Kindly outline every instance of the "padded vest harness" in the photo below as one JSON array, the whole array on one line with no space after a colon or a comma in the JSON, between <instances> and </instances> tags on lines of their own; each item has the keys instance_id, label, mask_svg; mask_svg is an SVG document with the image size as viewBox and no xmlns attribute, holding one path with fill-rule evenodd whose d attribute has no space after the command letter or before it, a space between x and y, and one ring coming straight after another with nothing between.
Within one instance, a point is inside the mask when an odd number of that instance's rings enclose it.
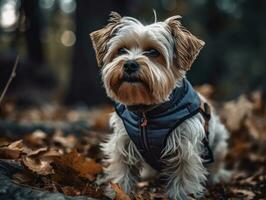
<instances>
[{"instance_id":1,"label":"padded vest harness","mask_svg":"<svg viewBox=\"0 0 266 200\"><path fill-rule=\"evenodd\" d=\"M205 126L204 126L206 135L203 141L204 147L204 152L201 156L205 164L213 162L213 155L208 143L208 122L210 118L210 110L207 103L202 104L201 100L188 81L184 78L182 87L178 87L174 89L170 96L170 100L155 107L148 111L142 113L140 112L131 111L124 105L120 103L115 103L115 110L122 120L129 136L136 146L145 161L152 167L157 170L162 170L165 164L161 158L161 155L166 143L167 138L171 132L179 126L185 120L201 112L205 120Z\"/></svg>"}]
</instances>

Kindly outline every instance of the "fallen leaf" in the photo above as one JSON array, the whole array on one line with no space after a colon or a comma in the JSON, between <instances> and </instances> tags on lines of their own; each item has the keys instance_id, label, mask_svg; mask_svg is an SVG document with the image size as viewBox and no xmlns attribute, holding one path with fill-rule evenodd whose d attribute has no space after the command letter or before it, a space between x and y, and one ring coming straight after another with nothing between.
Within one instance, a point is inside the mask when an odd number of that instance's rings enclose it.
<instances>
[{"instance_id":1,"label":"fallen leaf","mask_svg":"<svg viewBox=\"0 0 266 200\"><path fill-rule=\"evenodd\" d=\"M212 98L215 91L214 92L214 87L211 85L207 84L203 84L203 85L195 87L196 91L203 95L205 98L210 99Z\"/></svg>"},{"instance_id":2,"label":"fallen leaf","mask_svg":"<svg viewBox=\"0 0 266 200\"><path fill-rule=\"evenodd\" d=\"M255 139L259 142L261 142L266 141L266 116L256 116L254 113L253 115L245 120L245 124L246 128L247 129L249 134Z\"/></svg>"},{"instance_id":3,"label":"fallen leaf","mask_svg":"<svg viewBox=\"0 0 266 200\"><path fill-rule=\"evenodd\" d=\"M24 147L23 140L18 140L14 142L12 142L12 143L8 145L8 148L12 149L21 150L22 151Z\"/></svg>"},{"instance_id":4,"label":"fallen leaf","mask_svg":"<svg viewBox=\"0 0 266 200\"><path fill-rule=\"evenodd\" d=\"M67 166L61 164L57 162L51 162L51 166L52 166L55 173L51 175L52 181L58 183L59 185L68 186L82 186L84 183L80 178L75 170Z\"/></svg>"},{"instance_id":5,"label":"fallen leaf","mask_svg":"<svg viewBox=\"0 0 266 200\"><path fill-rule=\"evenodd\" d=\"M49 147L42 147L44 148L40 148L35 150L30 151L32 150L28 151L27 156L32 157L37 157L41 154L45 152L47 152L48 148Z\"/></svg>"},{"instance_id":6,"label":"fallen leaf","mask_svg":"<svg viewBox=\"0 0 266 200\"><path fill-rule=\"evenodd\" d=\"M88 159L80 154L78 154L76 150L72 150L71 152L55 159L55 161L61 164L69 167L78 172L79 176L86 178L87 178L90 180L94 180L96 177L96 175L102 172L102 166L91 159Z\"/></svg>"},{"instance_id":7,"label":"fallen leaf","mask_svg":"<svg viewBox=\"0 0 266 200\"><path fill-rule=\"evenodd\" d=\"M81 194L80 190L77 189L71 186L65 186L61 188L64 194L67 195L72 196L76 196L81 195Z\"/></svg>"},{"instance_id":8,"label":"fallen leaf","mask_svg":"<svg viewBox=\"0 0 266 200\"><path fill-rule=\"evenodd\" d=\"M40 175L45 175L54 174L54 171L52 166L51 166L49 161L43 160L27 157L23 157L22 160L22 164L26 167L33 172L34 172Z\"/></svg>"},{"instance_id":9,"label":"fallen leaf","mask_svg":"<svg viewBox=\"0 0 266 200\"><path fill-rule=\"evenodd\" d=\"M40 130L37 130L33 132L33 133L26 136L25 136L24 140L26 144L32 147L39 147L43 146L46 138L47 138L47 134L44 132Z\"/></svg>"},{"instance_id":10,"label":"fallen leaf","mask_svg":"<svg viewBox=\"0 0 266 200\"><path fill-rule=\"evenodd\" d=\"M39 158L46 159L52 159L56 157L59 157L63 155L63 151L60 149L54 148L50 148L46 151L41 152L38 154Z\"/></svg>"},{"instance_id":11,"label":"fallen leaf","mask_svg":"<svg viewBox=\"0 0 266 200\"><path fill-rule=\"evenodd\" d=\"M113 107L109 106L107 106L103 108L92 113L93 116L91 121L91 125L92 129L100 131L105 131L109 129L109 125L110 113L112 113L114 111Z\"/></svg>"},{"instance_id":12,"label":"fallen leaf","mask_svg":"<svg viewBox=\"0 0 266 200\"><path fill-rule=\"evenodd\" d=\"M11 143L9 141L7 138L2 138L1 136L0 141L0 147L6 146Z\"/></svg>"},{"instance_id":13,"label":"fallen leaf","mask_svg":"<svg viewBox=\"0 0 266 200\"><path fill-rule=\"evenodd\" d=\"M77 137L71 134L70 134L66 136L65 137L63 133L64 132L58 131L53 135L52 141L66 148L74 148L77 143Z\"/></svg>"},{"instance_id":14,"label":"fallen leaf","mask_svg":"<svg viewBox=\"0 0 266 200\"><path fill-rule=\"evenodd\" d=\"M131 200L131 199L122 189L118 184L112 183L111 182L111 186L114 191L115 191L116 195L115 200Z\"/></svg>"},{"instance_id":15,"label":"fallen leaf","mask_svg":"<svg viewBox=\"0 0 266 200\"><path fill-rule=\"evenodd\" d=\"M253 103L254 107L255 110L259 112L263 112L265 107L265 103L264 103L262 91L258 90L255 91L254 91L250 94L250 98Z\"/></svg>"},{"instance_id":16,"label":"fallen leaf","mask_svg":"<svg viewBox=\"0 0 266 200\"><path fill-rule=\"evenodd\" d=\"M233 193L237 195L237 197L241 197L243 198L244 196L245 200L250 200L254 199L255 195L254 192L248 190L233 188L231 189Z\"/></svg>"},{"instance_id":17,"label":"fallen leaf","mask_svg":"<svg viewBox=\"0 0 266 200\"><path fill-rule=\"evenodd\" d=\"M83 195L88 196L99 199L103 199L104 196L105 198L104 193L103 189L99 186L94 184L88 184L88 183L80 190L82 190L81 193Z\"/></svg>"},{"instance_id":18,"label":"fallen leaf","mask_svg":"<svg viewBox=\"0 0 266 200\"><path fill-rule=\"evenodd\" d=\"M232 132L238 131L243 125L245 119L250 115L251 115L254 108L254 106L252 102L244 95L242 95L236 100L230 101L224 104L223 108L221 112L221 115L225 122L227 127Z\"/></svg>"},{"instance_id":19,"label":"fallen leaf","mask_svg":"<svg viewBox=\"0 0 266 200\"><path fill-rule=\"evenodd\" d=\"M21 151L16 149L11 149L7 147L1 147L0 150L0 158L3 159L18 159L20 157L21 153Z\"/></svg>"},{"instance_id":20,"label":"fallen leaf","mask_svg":"<svg viewBox=\"0 0 266 200\"><path fill-rule=\"evenodd\" d=\"M22 153L23 148L23 144L22 140L17 140L19 141L16 141L12 143L7 146L1 147L0 150L0 158L5 159L16 159L20 158L20 157Z\"/></svg>"},{"instance_id":21,"label":"fallen leaf","mask_svg":"<svg viewBox=\"0 0 266 200\"><path fill-rule=\"evenodd\" d=\"M23 171L24 172L19 172L12 175L12 179L15 183L25 185L25 184L32 185L34 184L35 180L34 181L35 177L34 178L33 174Z\"/></svg>"}]
</instances>

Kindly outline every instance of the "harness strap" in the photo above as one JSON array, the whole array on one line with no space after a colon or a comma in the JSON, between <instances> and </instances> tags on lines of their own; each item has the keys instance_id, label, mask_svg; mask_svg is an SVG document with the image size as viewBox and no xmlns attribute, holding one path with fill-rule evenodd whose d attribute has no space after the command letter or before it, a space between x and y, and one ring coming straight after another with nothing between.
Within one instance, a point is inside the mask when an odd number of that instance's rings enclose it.
<instances>
[{"instance_id":1,"label":"harness strap","mask_svg":"<svg viewBox=\"0 0 266 200\"><path fill-rule=\"evenodd\" d=\"M208 140L209 134L209 121L211 117L211 115L210 106L205 102L201 100L201 104L199 110L201 114L202 114L205 121L204 126L205 133L207 137Z\"/></svg>"},{"instance_id":2,"label":"harness strap","mask_svg":"<svg viewBox=\"0 0 266 200\"><path fill-rule=\"evenodd\" d=\"M202 115L205 121L204 126L204 128L206 136L202 141L205 146L206 147L209 154L209 158L207 155L206 160L206 164L214 162L213 152L212 151L209 145L209 121L211 117L211 113L210 106L205 101L201 100L201 107L200 105L199 111Z\"/></svg>"}]
</instances>

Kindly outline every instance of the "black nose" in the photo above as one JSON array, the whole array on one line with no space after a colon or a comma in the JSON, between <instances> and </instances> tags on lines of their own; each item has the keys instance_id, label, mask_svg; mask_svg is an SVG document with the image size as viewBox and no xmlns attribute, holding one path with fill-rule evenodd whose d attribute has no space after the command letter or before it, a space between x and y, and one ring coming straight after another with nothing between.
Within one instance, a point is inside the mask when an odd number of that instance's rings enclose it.
<instances>
[{"instance_id":1,"label":"black nose","mask_svg":"<svg viewBox=\"0 0 266 200\"><path fill-rule=\"evenodd\" d=\"M127 74L131 74L135 72L139 69L139 65L136 61L132 60L129 60L125 62L124 65L124 70Z\"/></svg>"}]
</instances>

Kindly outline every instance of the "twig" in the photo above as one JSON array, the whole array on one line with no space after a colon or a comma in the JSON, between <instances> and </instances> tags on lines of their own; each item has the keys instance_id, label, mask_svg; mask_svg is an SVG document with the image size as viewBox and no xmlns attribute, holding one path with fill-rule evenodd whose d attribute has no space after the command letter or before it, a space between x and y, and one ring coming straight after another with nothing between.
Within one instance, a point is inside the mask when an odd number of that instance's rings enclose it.
<instances>
[{"instance_id":1,"label":"twig","mask_svg":"<svg viewBox=\"0 0 266 200\"><path fill-rule=\"evenodd\" d=\"M4 89L0 97L0 105L7 91L7 88L8 90L10 84L16 75L16 69L19 62L19 54L16 58L12 71L12 72L7 83L6 84Z\"/></svg>"}]
</instances>

